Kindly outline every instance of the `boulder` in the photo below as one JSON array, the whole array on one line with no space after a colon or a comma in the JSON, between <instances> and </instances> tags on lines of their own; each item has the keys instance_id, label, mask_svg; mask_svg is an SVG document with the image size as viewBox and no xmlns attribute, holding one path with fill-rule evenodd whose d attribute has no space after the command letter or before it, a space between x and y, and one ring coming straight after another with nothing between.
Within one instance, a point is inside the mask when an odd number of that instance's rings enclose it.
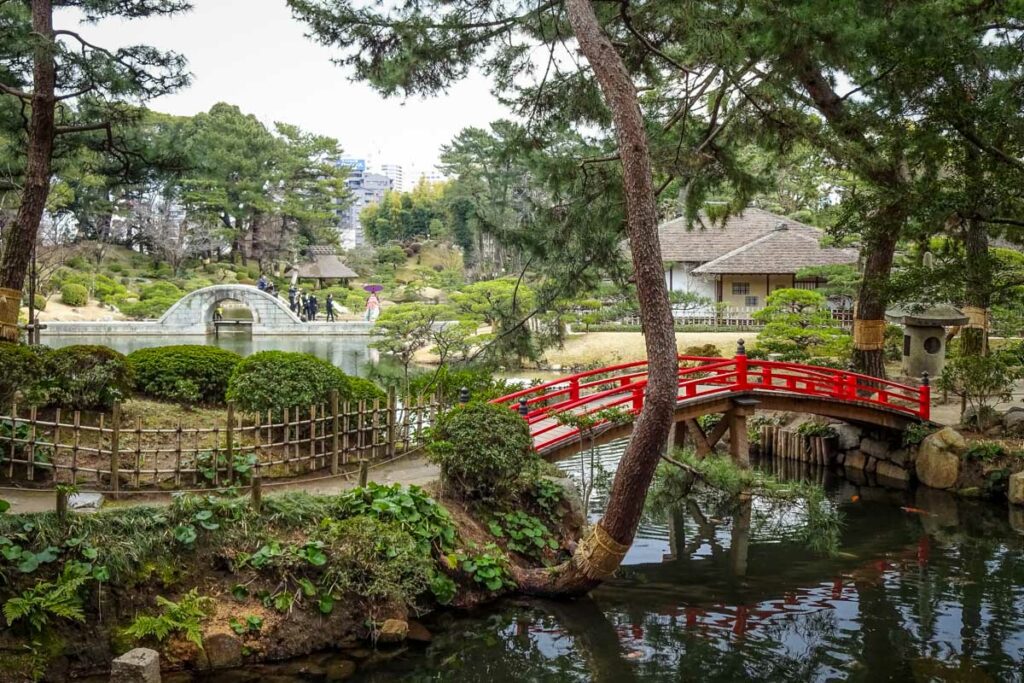
<instances>
[{"instance_id":1,"label":"boulder","mask_svg":"<svg viewBox=\"0 0 1024 683\"><path fill-rule=\"evenodd\" d=\"M1008 433L1013 434L1019 434L1024 433L1024 409L1015 407L1007 412L1003 417L1003 425Z\"/></svg>"},{"instance_id":2,"label":"boulder","mask_svg":"<svg viewBox=\"0 0 1024 683\"><path fill-rule=\"evenodd\" d=\"M568 528L581 528L586 524L587 520L586 512L584 508L583 501L575 482L569 478L546 476L544 478L559 485L562 490L564 503L567 508L566 513L563 517L563 523Z\"/></svg>"},{"instance_id":3,"label":"boulder","mask_svg":"<svg viewBox=\"0 0 1024 683\"><path fill-rule=\"evenodd\" d=\"M910 476L908 471L899 465L883 460L878 462L876 472L876 476L882 479L887 479L901 482L905 482L909 481Z\"/></svg>"},{"instance_id":4,"label":"boulder","mask_svg":"<svg viewBox=\"0 0 1024 683\"><path fill-rule=\"evenodd\" d=\"M154 650L146 648L136 648L113 660L111 668L110 683L160 683L161 677L159 654Z\"/></svg>"},{"instance_id":5,"label":"boulder","mask_svg":"<svg viewBox=\"0 0 1024 683\"><path fill-rule=\"evenodd\" d=\"M68 508L74 510L84 510L95 511L102 507L104 500L103 494L96 492L80 492L68 495Z\"/></svg>"},{"instance_id":6,"label":"boulder","mask_svg":"<svg viewBox=\"0 0 1024 683\"><path fill-rule=\"evenodd\" d=\"M844 468L852 470L862 471L864 470L868 460L867 456L863 453L859 451L853 451L846 454L843 464Z\"/></svg>"},{"instance_id":7,"label":"boulder","mask_svg":"<svg viewBox=\"0 0 1024 683\"><path fill-rule=\"evenodd\" d=\"M867 437L860 441L859 449L866 454L873 457L881 459L886 458L890 451L890 447L888 443L883 441Z\"/></svg>"},{"instance_id":8,"label":"boulder","mask_svg":"<svg viewBox=\"0 0 1024 683\"><path fill-rule=\"evenodd\" d=\"M432 642L432 635L428 629L421 623L411 619L408 623L408 627L407 640L415 642L428 643Z\"/></svg>"},{"instance_id":9,"label":"boulder","mask_svg":"<svg viewBox=\"0 0 1024 683\"><path fill-rule=\"evenodd\" d=\"M1018 472L1013 474L1009 477L1007 495L1011 504L1018 505L1024 505L1024 472Z\"/></svg>"},{"instance_id":10,"label":"boulder","mask_svg":"<svg viewBox=\"0 0 1024 683\"><path fill-rule=\"evenodd\" d=\"M853 425L843 423L832 425L838 437L838 448L844 451L853 449L859 446L861 439L862 431L860 428Z\"/></svg>"},{"instance_id":11,"label":"boulder","mask_svg":"<svg viewBox=\"0 0 1024 683\"><path fill-rule=\"evenodd\" d=\"M867 473L875 473L877 468L878 463L880 462L878 458L872 457L868 457L864 468Z\"/></svg>"},{"instance_id":12,"label":"boulder","mask_svg":"<svg viewBox=\"0 0 1024 683\"><path fill-rule=\"evenodd\" d=\"M895 450L890 451L886 459L892 463L902 467L909 461L908 450L900 448Z\"/></svg>"},{"instance_id":13,"label":"boulder","mask_svg":"<svg viewBox=\"0 0 1024 683\"><path fill-rule=\"evenodd\" d=\"M916 463L917 478L924 484L932 488L947 489L955 485L959 476L961 459L960 454L966 449L966 443L962 435L948 426L927 437L921 442Z\"/></svg>"},{"instance_id":14,"label":"boulder","mask_svg":"<svg viewBox=\"0 0 1024 683\"><path fill-rule=\"evenodd\" d=\"M243 661L243 647L241 641L234 633L223 631L217 631L205 635L203 639L203 649L205 653L209 668L213 669L228 668L240 666Z\"/></svg>"},{"instance_id":15,"label":"boulder","mask_svg":"<svg viewBox=\"0 0 1024 683\"><path fill-rule=\"evenodd\" d=\"M380 626L377 636L379 642L389 643L400 642L407 638L409 631L409 623L403 620L397 619L387 619Z\"/></svg>"},{"instance_id":16,"label":"boulder","mask_svg":"<svg viewBox=\"0 0 1024 683\"><path fill-rule=\"evenodd\" d=\"M1024 508L1012 505L1009 508L1009 522L1012 529L1018 533L1024 535Z\"/></svg>"}]
</instances>

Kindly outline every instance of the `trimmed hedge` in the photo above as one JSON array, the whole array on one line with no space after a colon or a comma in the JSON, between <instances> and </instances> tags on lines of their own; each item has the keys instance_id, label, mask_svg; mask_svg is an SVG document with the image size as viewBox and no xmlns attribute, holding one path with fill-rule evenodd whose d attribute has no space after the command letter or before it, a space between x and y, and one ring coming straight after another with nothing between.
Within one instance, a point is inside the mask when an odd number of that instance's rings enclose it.
<instances>
[{"instance_id":1,"label":"trimmed hedge","mask_svg":"<svg viewBox=\"0 0 1024 683\"><path fill-rule=\"evenodd\" d=\"M74 410L105 410L111 408L115 401L122 400L130 395L133 385L133 375L125 356L105 346L93 345L73 345L47 351L43 358L43 389L46 393L48 404Z\"/></svg>"},{"instance_id":2,"label":"trimmed hedge","mask_svg":"<svg viewBox=\"0 0 1024 683\"><path fill-rule=\"evenodd\" d=\"M264 351L252 355L242 360L236 367L228 384L227 399L236 403L241 409L253 411L278 410L300 406L304 407L328 402L331 390L338 390L341 400L371 399L385 396L381 390L368 381L348 376L334 365L310 354L278 351Z\"/></svg>"},{"instance_id":3,"label":"trimmed hedge","mask_svg":"<svg viewBox=\"0 0 1024 683\"><path fill-rule=\"evenodd\" d=\"M143 394L154 398L184 403L196 403L217 404L224 402L230 378L237 365L242 361L242 357L234 352L213 346L195 345L177 345L139 349L128 355L127 360L134 374L136 390Z\"/></svg>"},{"instance_id":4,"label":"trimmed hedge","mask_svg":"<svg viewBox=\"0 0 1024 683\"><path fill-rule=\"evenodd\" d=\"M534 451L528 425L516 411L507 407L485 403L471 403L456 408L440 416L431 431L427 444L427 454L430 461L440 465L442 481L451 493L464 499L489 500L505 500L519 493L526 482L535 477L541 462Z\"/></svg>"},{"instance_id":5,"label":"trimmed hedge","mask_svg":"<svg viewBox=\"0 0 1024 683\"><path fill-rule=\"evenodd\" d=\"M63 285L61 289L61 301L66 305L75 307L87 305L88 300L88 291L86 287L82 285L73 283Z\"/></svg>"}]
</instances>

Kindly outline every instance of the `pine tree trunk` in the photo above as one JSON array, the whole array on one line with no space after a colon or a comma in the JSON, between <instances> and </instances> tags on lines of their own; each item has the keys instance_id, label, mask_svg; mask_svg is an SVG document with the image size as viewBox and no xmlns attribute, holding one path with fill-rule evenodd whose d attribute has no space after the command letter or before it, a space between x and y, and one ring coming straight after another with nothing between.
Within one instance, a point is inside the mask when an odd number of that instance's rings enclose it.
<instances>
[{"instance_id":1,"label":"pine tree trunk","mask_svg":"<svg viewBox=\"0 0 1024 683\"><path fill-rule=\"evenodd\" d=\"M864 246L865 262L862 282L858 294L855 316L853 362L855 371L875 377L885 378L884 351L880 343L884 338L885 309L888 303L888 283L896 245L900 232L899 221L883 221L866 236Z\"/></svg>"},{"instance_id":2,"label":"pine tree trunk","mask_svg":"<svg viewBox=\"0 0 1024 683\"><path fill-rule=\"evenodd\" d=\"M966 223L964 233L966 264L965 312L971 321L961 329L961 352L965 355L984 355L988 353L988 341L987 322L991 296L992 274L987 231L985 225L978 219L969 219Z\"/></svg>"},{"instance_id":3,"label":"pine tree trunk","mask_svg":"<svg viewBox=\"0 0 1024 683\"><path fill-rule=\"evenodd\" d=\"M55 88L56 72L53 54L52 0L33 0L31 6L33 31L40 39L34 51L33 86L29 123L25 180L15 221L6 232L0 262L0 300L9 303L0 303L0 340L18 341L17 322L19 307L20 295L27 273L32 252L50 188L51 162L55 131Z\"/></svg>"},{"instance_id":4,"label":"pine tree trunk","mask_svg":"<svg viewBox=\"0 0 1024 683\"><path fill-rule=\"evenodd\" d=\"M657 215L648 143L634 85L622 60L599 23L590 0L566 0L568 16L582 51L593 69L606 102L612 112L623 171L627 224L648 361L648 382L643 409L634 425L632 437L617 469L604 516L580 543L570 561L554 570L524 573L518 577L522 590L547 595L578 594L589 590L616 570L634 538L648 488L666 444L675 407L677 387L677 351L657 229Z\"/></svg>"}]
</instances>

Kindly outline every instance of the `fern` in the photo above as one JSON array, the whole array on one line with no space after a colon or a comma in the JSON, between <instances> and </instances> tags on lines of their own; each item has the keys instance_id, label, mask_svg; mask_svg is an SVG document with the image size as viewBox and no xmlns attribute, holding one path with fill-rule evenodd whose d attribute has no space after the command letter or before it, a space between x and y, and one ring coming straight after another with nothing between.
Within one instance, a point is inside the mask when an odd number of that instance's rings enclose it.
<instances>
[{"instance_id":1,"label":"fern","mask_svg":"<svg viewBox=\"0 0 1024 683\"><path fill-rule=\"evenodd\" d=\"M46 582L40 581L17 597L9 599L3 606L4 616L10 626L24 618L35 632L43 631L52 616L82 623L85 619L80 591L91 576L80 563L68 563L55 582Z\"/></svg>"},{"instance_id":2,"label":"fern","mask_svg":"<svg viewBox=\"0 0 1024 683\"><path fill-rule=\"evenodd\" d=\"M213 602L210 598L201 596L193 589L184 595L177 603L160 596L155 599L162 613L158 615L140 615L125 630L125 634L138 640L153 638L159 642L166 640L172 633L182 633L187 640L202 648L202 631L201 624L209 615Z\"/></svg>"}]
</instances>

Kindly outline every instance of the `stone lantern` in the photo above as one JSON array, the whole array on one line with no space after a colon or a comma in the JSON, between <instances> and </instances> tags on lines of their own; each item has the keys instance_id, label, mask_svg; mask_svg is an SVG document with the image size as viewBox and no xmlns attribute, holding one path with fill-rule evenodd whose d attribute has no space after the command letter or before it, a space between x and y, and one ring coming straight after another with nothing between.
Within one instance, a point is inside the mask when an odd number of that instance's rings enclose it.
<instances>
[{"instance_id":1,"label":"stone lantern","mask_svg":"<svg viewBox=\"0 0 1024 683\"><path fill-rule=\"evenodd\" d=\"M902 325L904 330L902 361L902 372L907 377L920 377L926 372L933 377L939 376L943 370L946 352L946 327L963 325L968 322L968 317L958 309L948 304L939 304L918 309L897 307L886 311L886 318L891 322Z\"/></svg>"}]
</instances>

